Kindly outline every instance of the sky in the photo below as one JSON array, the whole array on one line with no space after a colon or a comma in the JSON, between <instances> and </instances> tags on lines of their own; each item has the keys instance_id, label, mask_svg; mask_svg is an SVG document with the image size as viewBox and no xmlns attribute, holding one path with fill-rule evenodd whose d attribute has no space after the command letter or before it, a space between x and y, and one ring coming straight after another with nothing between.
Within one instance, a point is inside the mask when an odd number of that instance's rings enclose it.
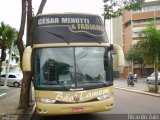
<instances>
[{"instance_id":1,"label":"sky","mask_svg":"<svg viewBox=\"0 0 160 120\"><path fill-rule=\"evenodd\" d=\"M72 12L89 13L93 14L97 14L101 16L103 13L103 0L47 0L46 4L44 8L43 13L59 13ZM0 22L4 21L5 24L9 24L12 27L16 28L16 30L19 30L21 17L21 0L0 0ZM33 8L34 14L36 14L38 10L41 0L32 0L33 4ZM106 31L109 37L111 35L110 26L110 21L106 21ZM148 1L152 1L150 0L145 0ZM25 35L24 38L25 40Z\"/></svg>"},{"instance_id":2,"label":"sky","mask_svg":"<svg viewBox=\"0 0 160 120\"><path fill-rule=\"evenodd\" d=\"M44 8L43 13L60 13L71 12L86 13L97 14L101 16L102 16L103 12L103 0L47 0L46 4ZM10 26L15 28L18 32L19 31L21 18L21 0L0 0L0 24L2 21L6 24L9 24ZM40 4L41 0L32 0L33 6L33 10L35 15L36 15ZM25 31L23 38L24 42L26 42L26 33ZM110 32L108 28L107 30L107 34L110 34Z\"/></svg>"},{"instance_id":3,"label":"sky","mask_svg":"<svg viewBox=\"0 0 160 120\"><path fill-rule=\"evenodd\" d=\"M86 13L97 14L101 16L103 12L103 0L47 0L46 4L44 8L43 13L60 13L71 12ZM5 24L9 24L10 26L15 28L18 32L19 31L21 18L21 0L0 0L0 23L3 21ZM33 4L33 10L35 15L36 15L40 4L41 0L32 0ZM25 44L26 42L26 32L25 31L23 38Z\"/></svg>"},{"instance_id":4,"label":"sky","mask_svg":"<svg viewBox=\"0 0 160 120\"><path fill-rule=\"evenodd\" d=\"M56 13L73 12L90 13L101 15L102 15L103 11L103 0L47 0L47 2L44 9L43 13ZM0 0L0 22L4 21L5 23L10 25L18 30L19 30L21 17L21 0ZM33 2L34 14L36 14L41 0L32 0ZM152 1L150 0L145 0L148 1Z\"/></svg>"},{"instance_id":5,"label":"sky","mask_svg":"<svg viewBox=\"0 0 160 120\"><path fill-rule=\"evenodd\" d=\"M90 13L101 15L102 15L103 11L103 0L47 0L47 2L44 9L43 13L56 13L73 12ZM21 0L0 0L0 22L4 21L5 24L8 24L13 27L19 30L21 17ZM32 0L33 2L34 14L36 14L41 0Z\"/></svg>"}]
</instances>

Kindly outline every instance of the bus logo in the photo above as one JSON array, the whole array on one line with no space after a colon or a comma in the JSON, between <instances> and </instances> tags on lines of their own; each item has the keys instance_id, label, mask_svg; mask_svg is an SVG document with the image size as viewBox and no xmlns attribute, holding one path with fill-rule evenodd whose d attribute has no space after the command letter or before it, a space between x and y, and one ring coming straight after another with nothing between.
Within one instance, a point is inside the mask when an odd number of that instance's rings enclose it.
<instances>
[{"instance_id":1,"label":"bus logo","mask_svg":"<svg viewBox=\"0 0 160 120\"><path fill-rule=\"evenodd\" d=\"M74 99L75 101L79 101L81 99L77 96L75 96Z\"/></svg>"}]
</instances>

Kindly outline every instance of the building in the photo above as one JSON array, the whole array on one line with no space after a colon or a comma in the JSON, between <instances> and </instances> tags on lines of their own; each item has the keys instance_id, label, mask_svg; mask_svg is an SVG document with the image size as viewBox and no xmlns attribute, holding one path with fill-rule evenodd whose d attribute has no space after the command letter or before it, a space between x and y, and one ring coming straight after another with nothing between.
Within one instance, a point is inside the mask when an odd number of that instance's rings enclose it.
<instances>
[{"instance_id":1,"label":"building","mask_svg":"<svg viewBox=\"0 0 160 120\"><path fill-rule=\"evenodd\" d=\"M151 1L143 3L142 7L140 10L132 11L124 11L123 15L117 18L113 19L113 24L112 28L113 32L113 43L116 43L123 42L119 44L123 47L124 53L125 54L127 54L129 49L135 44L139 41L138 35L141 30L145 28L145 26L151 22L151 21L155 21L158 27L160 28L160 0L155 0L157 1ZM125 67L123 71L124 74L123 75L124 77L127 76L130 71L139 75L140 76L145 75L149 75L154 69L152 65L145 66L145 70L144 68L142 72L140 64L134 63L131 62L126 60ZM121 23L121 27L120 25Z\"/></svg>"},{"instance_id":2,"label":"building","mask_svg":"<svg viewBox=\"0 0 160 120\"><path fill-rule=\"evenodd\" d=\"M22 72L20 68L20 63L19 58L20 60L19 52L17 46L14 46L12 50L12 55L11 60L9 66L10 66L9 71L9 72L13 73L17 72L15 73L21 73ZM5 73L6 73L7 66L8 64L9 56L8 51L9 51L7 48L6 53L6 60L2 62L2 71L0 72ZM0 55L1 53L1 48L0 50Z\"/></svg>"}]
</instances>

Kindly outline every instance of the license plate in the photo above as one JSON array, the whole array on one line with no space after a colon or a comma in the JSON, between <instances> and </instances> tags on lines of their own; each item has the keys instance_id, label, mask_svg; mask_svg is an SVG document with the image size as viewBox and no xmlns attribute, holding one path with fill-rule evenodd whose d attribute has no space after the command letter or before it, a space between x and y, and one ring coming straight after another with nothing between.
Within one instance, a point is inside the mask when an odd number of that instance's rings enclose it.
<instances>
[{"instance_id":1,"label":"license plate","mask_svg":"<svg viewBox=\"0 0 160 120\"><path fill-rule=\"evenodd\" d=\"M83 107L73 107L72 109L71 107L71 112L83 112Z\"/></svg>"}]
</instances>

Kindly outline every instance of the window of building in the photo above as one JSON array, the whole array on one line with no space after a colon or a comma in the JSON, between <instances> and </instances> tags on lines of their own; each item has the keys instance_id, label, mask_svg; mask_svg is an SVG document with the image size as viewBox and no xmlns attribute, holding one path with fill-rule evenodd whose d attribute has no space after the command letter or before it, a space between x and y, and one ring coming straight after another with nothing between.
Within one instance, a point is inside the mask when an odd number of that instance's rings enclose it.
<instances>
[{"instance_id":1,"label":"window of building","mask_svg":"<svg viewBox=\"0 0 160 120\"><path fill-rule=\"evenodd\" d=\"M149 18L149 19L136 20L134 20L132 21L133 25L144 24L148 24L153 21L155 20L153 18Z\"/></svg>"},{"instance_id":2,"label":"window of building","mask_svg":"<svg viewBox=\"0 0 160 120\"><path fill-rule=\"evenodd\" d=\"M160 22L160 18L156 18L156 22L160 23L158 22Z\"/></svg>"},{"instance_id":3,"label":"window of building","mask_svg":"<svg viewBox=\"0 0 160 120\"><path fill-rule=\"evenodd\" d=\"M139 32L133 32L132 35L133 38L139 37Z\"/></svg>"},{"instance_id":4,"label":"window of building","mask_svg":"<svg viewBox=\"0 0 160 120\"><path fill-rule=\"evenodd\" d=\"M160 10L160 5L154 5L156 6L152 6L142 7L142 8L138 10L134 10L133 13L136 13L147 12Z\"/></svg>"},{"instance_id":5,"label":"window of building","mask_svg":"<svg viewBox=\"0 0 160 120\"><path fill-rule=\"evenodd\" d=\"M131 21L129 21L125 23L124 26L127 27L131 25Z\"/></svg>"},{"instance_id":6,"label":"window of building","mask_svg":"<svg viewBox=\"0 0 160 120\"><path fill-rule=\"evenodd\" d=\"M143 7L142 10L143 12L147 12L149 9L149 7Z\"/></svg>"},{"instance_id":7,"label":"window of building","mask_svg":"<svg viewBox=\"0 0 160 120\"><path fill-rule=\"evenodd\" d=\"M160 5L156 5L158 6L155 6L155 10L160 10Z\"/></svg>"}]
</instances>

